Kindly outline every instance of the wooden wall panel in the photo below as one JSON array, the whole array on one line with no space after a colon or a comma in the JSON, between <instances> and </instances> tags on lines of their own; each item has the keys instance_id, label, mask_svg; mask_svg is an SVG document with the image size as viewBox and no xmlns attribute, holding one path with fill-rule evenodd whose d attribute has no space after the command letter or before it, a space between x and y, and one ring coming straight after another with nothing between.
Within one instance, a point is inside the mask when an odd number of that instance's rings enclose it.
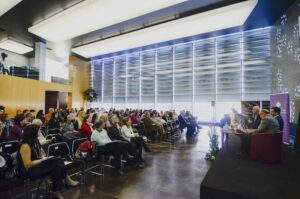
<instances>
[{"instance_id":1,"label":"wooden wall panel","mask_svg":"<svg viewBox=\"0 0 300 199\"><path fill-rule=\"evenodd\" d=\"M0 103L6 107L6 111L12 116L16 115L15 114L16 110L21 109L21 110L26 109L36 109L34 110L44 109L45 99L45 91L50 91L71 92L73 88L69 85L66 85L43 82L36 80L32 80L18 77L14 77L5 75L0 75Z\"/></svg>"},{"instance_id":2,"label":"wooden wall panel","mask_svg":"<svg viewBox=\"0 0 300 199\"><path fill-rule=\"evenodd\" d=\"M89 88L90 78L90 63L79 58L74 56L70 56L69 65L69 79L73 81L69 83L73 84L72 85L72 106L75 108L85 107L86 105L86 101L85 101L83 93Z\"/></svg>"},{"instance_id":3,"label":"wooden wall panel","mask_svg":"<svg viewBox=\"0 0 300 199\"><path fill-rule=\"evenodd\" d=\"M4 75L0 75L0 105L4 105L6 107L6 111L14 118L16 110L21 109L35 109L36 111L40 109L44 109L45 105L45 91L51 91L68 92L68 108L75 107L85 107L85 102L83 94L84 91L89 88L90 68L89 62L88 62L76 57L72 56L70 57L69 74L69 85L58 84L27 79L23 78Z\"/></svg>"}]
</instances>

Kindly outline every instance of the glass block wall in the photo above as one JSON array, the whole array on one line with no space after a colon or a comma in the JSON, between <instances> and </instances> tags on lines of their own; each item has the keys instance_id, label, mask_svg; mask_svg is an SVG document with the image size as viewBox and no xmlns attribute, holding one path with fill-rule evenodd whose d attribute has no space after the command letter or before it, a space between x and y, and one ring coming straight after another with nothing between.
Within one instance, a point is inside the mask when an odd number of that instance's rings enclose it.
<instances>
[{"instance_id":1,"label":"glass block wall","mask_svg":"<svg viewBox=\"0 0 300 199\"><path fill-rule=\"evenodd\" d=\"M269 100L271 79L270 40L270 28L260 29L236 33L218 37L184 43L143 51L103 59L93 60L91 64L91 72L92 86L96 91L98 95L98 99L94 106L108 108L114 107L120 109L133 108L167 110L174 109L178 111L183 109L192 111L196 115L209 121L213 114L213 105L214 103L218 113L217 118L222 117L224 113L230 112L233 107L240 111L241 100Z\"/></svg>"}]
</instances>

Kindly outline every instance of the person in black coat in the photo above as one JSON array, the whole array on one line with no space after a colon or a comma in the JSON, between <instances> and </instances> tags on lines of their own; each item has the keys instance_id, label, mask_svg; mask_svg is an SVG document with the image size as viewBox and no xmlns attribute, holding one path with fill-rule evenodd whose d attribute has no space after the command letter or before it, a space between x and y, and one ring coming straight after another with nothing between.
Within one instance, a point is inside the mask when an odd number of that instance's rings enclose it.
<instances>
[{"instance_id":1,"label":"person in black coat","mask_svg":"<svg viewBox=\"0 0 300 199\"><path fill-rule=\"evenodd\" d=\"M283 131L284 126L284 122L283 119L280 114L281 113L281 109L278 107L272 107L271 110L271 114L278 122L280 127L280 131Z\"/></svg>"},{"instance_id":2,"label":"person in black coat","mask_svg":"<svg viewBox=\"0 0 300 199\"><path fill-rule=\"evenodd\" d=\"M121 141L124 145L124 147L129 154L135 157L132 163L136 163L138 159L136 151L136 148L122 136L121 135L120 128L119 130L118 124L119 120L117 116L115 115L113 115L110 120L111 120L111 126L107 128L107 133L109 137L112 141L117 140ZM126 157L124 158L128 160L129 158L125 156ZM130 163L129 161L128 163Z\"/></svg>"}]
</instances>

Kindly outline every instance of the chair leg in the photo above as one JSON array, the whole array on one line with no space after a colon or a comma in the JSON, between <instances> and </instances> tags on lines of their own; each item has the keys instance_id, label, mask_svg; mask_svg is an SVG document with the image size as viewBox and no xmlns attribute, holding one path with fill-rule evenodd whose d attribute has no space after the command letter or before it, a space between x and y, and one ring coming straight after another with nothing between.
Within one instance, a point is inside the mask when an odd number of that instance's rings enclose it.
<instances>
[{"instance_id":1,"label":"chair leg","mask_svg":"<svg viewBox=\"0 0 300 199\"><path fill-rule=\"evenodd\" d=\"M31 198L30 195L30 184L28 183L30 183L29 179L25 179L24 183L24 187L25 197L26 199L30 199Z\"/></svg>"}]
</instances>

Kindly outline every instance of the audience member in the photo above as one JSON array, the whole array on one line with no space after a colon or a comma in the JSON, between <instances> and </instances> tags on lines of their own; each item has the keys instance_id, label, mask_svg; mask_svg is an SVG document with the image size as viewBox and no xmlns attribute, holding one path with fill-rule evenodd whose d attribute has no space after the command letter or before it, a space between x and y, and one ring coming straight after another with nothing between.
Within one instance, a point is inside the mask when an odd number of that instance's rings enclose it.
<instances>
[{"instance_id":1,"label":"audience member","mask_svg":"<svg viewBox=\"0 0 300 199\"><path fill-rule=\"evenodd\" d=\"M92 124L88 122L89 115L88 115L84 117L81 127L80 132L81 132L81 136L90 140L92 132L93 131Z\"/></svg>"},{"instance_id":2,"label":"audience member","mask_svg":"<svg viewBox=\"0 0 300 199\"><path fill-rule=\"evenodd\" d=\"M61 127L61 123L58 112L53 112L55 113L52 113L51 117L48 123L48 129L60 129Z\"/></svg>"},{"instance_id":3,"label":"audience member","mask_svg":"<svg viewBox=\"0 0 300 199\"><path fill-rule=\"evenodd\" d=\"M30 124L30 123L27 118L26 119L24 115L22 115L16 118L15 119L14 124L10 132L9 131L8 139L9 141L13 141L17 140L17 141L21 140L23 132L23 128L27 125Z\"/></svg>"},{"instance_id":4,"label":"audience member","mask_svg":"<svg viewBox=\"0 0 300 199\"><path fill-rule=\"evenodd\" d=\"M59 199L64 199L60 192L63 185L62 180L64 179L66 185L71 186L78 186L79 182L71 179L67 174L67 170L62 159L57 157L52 159L47 158L42 148L40 147L38 139L38 132L40 128L38 125L31 124L24 128L24 133L22 137L22 141L19 153L18 155L19 159L19 163L21 174L30 178L28 179L34 179L39 178L45 175L51 175L52 182L52 195Z\"/></svg>"},{"instance_id":5,"label":"audience member","mask_svg":"<svg viewBox=\"0 0 300 199\"><path fill-rule=\"evenodd\" d=\"M41 127L43 124L43 123L39 118L38 120L37 118L33 120L32 123L34 125L35 125L39 126L38 137L39 142L41 146L47 145L51 144L52 140L50 139L46 139L41 131Z\"/></svg>"},{"instance_id":6,"label":"audience member","mask_svg":"<svg viewBox=\"0 0 300 199\"><path fill-rule=\"evenodd\" d=\"M8 141L7 140L7 138L11 129L12 129L12 125L11 120L8 114L4 113L2 114L0 114L0 121L1 125L0 129L1 127L0 138L0 142Z\"/></svg>"},{"instance_id":7,"label":"audience member","mask_svg":"<svg viewBox=\"0 0 300 199\"><path fill-rule=\"evenodd\" d=\"M150 150L147 146L145 142L141 136L137 133L134 133L134 132L131 126L131 119L128 117L127 116L124 120L124 123L121 129L121 133L122 135L126 140L134 145L138 152L137 156L137 160L141 162L142 160L143 162L142 154L143 147L144 148L146 152L150 152Z\"/></svg>"},{"instance_id":8,"label":"audience member","mask_svg":"<svg viewBox=\"0 0 300 199\"><path fill-rule=\"evenodd\" d=\"M97 143L99 154L108 155L112 155L114 158L112 162L112 164L120 175L124 175L121 169L121 155L125 155L126 152L126 148L123 142L116 141L112 141L108 135L107 132L103 127L104 127L104 123L100 120L96 120L95 122L95 126L96 128L93 132L91 136L91 141L95 141Z\"/></svg>"},{"instance_id":9,"label":"audience member","mask_svg":"<svg viewBox=\"0 0 300 199\"><path fill-rule=\"evenodd\" d=\"M53 113L54 113L54 109L53 108L49 108L48 112L45 116L45 123L47 126L51 118Z\"/></svg>"},{"instance_id":10,"label":"audience member","mask_svg":"<svg viewBox=\"0 0 300 199\"><path fill-rule=\"evenodd\" d=\"M45 116L43 110L39 110L37 113L36 118L41 120L43 123L44 125L45 121Z\"/></svg>"}]
</instances>

